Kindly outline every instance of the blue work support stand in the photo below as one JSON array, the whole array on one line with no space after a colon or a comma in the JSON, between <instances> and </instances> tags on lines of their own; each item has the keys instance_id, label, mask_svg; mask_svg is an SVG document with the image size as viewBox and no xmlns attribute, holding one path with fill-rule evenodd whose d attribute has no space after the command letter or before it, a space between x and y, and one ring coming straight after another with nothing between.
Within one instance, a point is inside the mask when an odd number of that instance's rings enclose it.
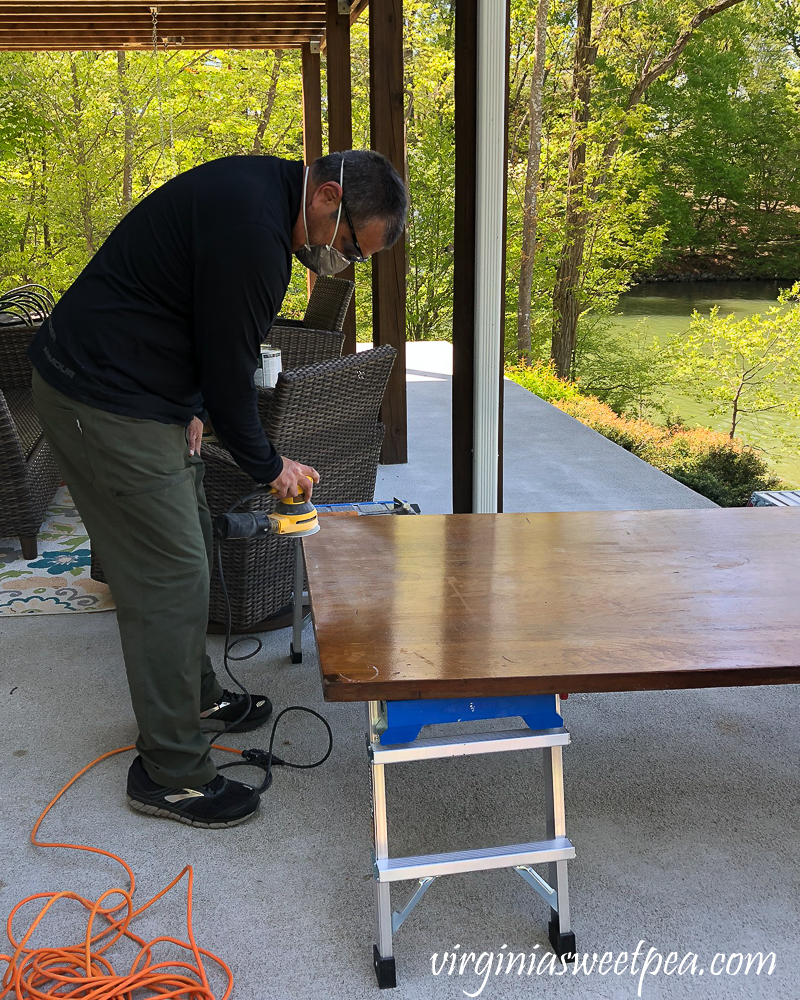
<instances>
[{"instance_id":1,"label":"blue work support stand","mask_svg":"<svg viewBox=\"0 0 800 1000\"><path fill-rule=\"evenodd\" d=\"M550 906L549 939L556 955L572 961L576 946L570 918L567 863L576 853L566 836L562 758L562 748L569 744L569 735L563 725L557 694L520 697L431 700L367 703L367 740L371 778L374 845L373 872L375 903L375 943L372 955L378 984L382 989L396 986L393 936L436 879L444 875L512 867ZM520 750L542 749L544 766L546 840L441 854L394 858L389 857L385 778L384 769L387 764ZM447 722L522 717L527 728L448 737L418 738L423 726ZM390 891L392 882L415 880L418 884L402 910L393 912ZM531 866L547 864L547 881Z\"/></svg>"}]
</instances>

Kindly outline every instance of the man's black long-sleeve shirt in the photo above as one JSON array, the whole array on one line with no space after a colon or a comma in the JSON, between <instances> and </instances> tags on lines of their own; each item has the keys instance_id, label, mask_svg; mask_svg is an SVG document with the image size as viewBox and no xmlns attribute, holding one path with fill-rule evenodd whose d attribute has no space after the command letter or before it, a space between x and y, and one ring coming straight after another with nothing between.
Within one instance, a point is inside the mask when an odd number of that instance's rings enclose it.
<instances>
[{"instance_id":1,"label":"man's black long-sleeve shirt","mask_svg":"<svg viewBox=\"0 0 800 1000\"><path fill-rule=\"evenodd\" d=\"M186 425L205 408L218 435L240 466L258 482L271 482L281 473L281 459L266 437L259 420L253 374L259 363L259 345L274 321L291 277L291 232L300 210L303 164L271 157L235 156L212 161L181 174L152 193L125 216L59 302L35 338L28 355L40 375L61 393L98 408L139 418Z\"/></svg>"}]
</instances>

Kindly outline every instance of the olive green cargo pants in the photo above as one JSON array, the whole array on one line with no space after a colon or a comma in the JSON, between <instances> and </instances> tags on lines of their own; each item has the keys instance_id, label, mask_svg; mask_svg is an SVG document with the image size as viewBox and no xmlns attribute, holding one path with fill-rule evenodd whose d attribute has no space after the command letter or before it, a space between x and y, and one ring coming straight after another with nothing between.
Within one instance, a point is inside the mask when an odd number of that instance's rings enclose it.
<instances>
[{"instance_id":1,"label":"olive green cargo pants","mask_svg":"<svg viewBox=\"0 0 800 1000\"><path fill-rule=\"evenodd\" d=\"M35 407L47 440L103 566L114 600L131 698L139 730L138 749L150 778L169 787L197 786L211 780L217 772L209 754L209 740L200 732L200 712L214 705L222 692L205 649L212 550L211 522L202 484L204 467L200 457L190 457L185 427L115 414L80 403L53 389L34 371L32 387Z\"/></svg>"}]
</instances>

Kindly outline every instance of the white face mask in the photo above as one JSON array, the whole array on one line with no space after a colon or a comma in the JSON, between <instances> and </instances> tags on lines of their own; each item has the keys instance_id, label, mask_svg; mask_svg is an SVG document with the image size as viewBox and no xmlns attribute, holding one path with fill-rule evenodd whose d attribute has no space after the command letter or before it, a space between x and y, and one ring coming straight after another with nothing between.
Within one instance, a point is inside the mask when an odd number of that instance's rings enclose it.
<instances>
[{"instance_id":1,"label":"white face mask","mask_svg":"<svg viewBox=\"0 0 800 1000\"><path fill-rule=\"evenodd\" d=\"M306 166L303 188L303 218L306 244L295 252L296 258L308 269L319 275L333 275L343 270L352 262L332 245L336 238L340 222L342 210L342 201L340 200L334 233L330 244L324 245L310 245L307 223L306 210L306 199L307 185L310 169ZM344 155L342 155L340 178L340 187L342 187L344 163Z\"/></svg>"}]
</instances>

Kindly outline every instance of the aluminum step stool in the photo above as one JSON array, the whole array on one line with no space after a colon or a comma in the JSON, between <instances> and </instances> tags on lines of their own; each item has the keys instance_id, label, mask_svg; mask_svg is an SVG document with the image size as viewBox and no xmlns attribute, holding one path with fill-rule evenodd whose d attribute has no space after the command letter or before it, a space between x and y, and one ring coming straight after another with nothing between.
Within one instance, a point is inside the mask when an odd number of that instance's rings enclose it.
<instances>
[{"instance_id":1,"label":"aluminum step stool","mask_svg":"<svg viewBox=\"0 0 800 1000\"><path fill-rule=\"evenodd\" d=\"M393 936L435 880L444 875L500 868L513 868L551 907L548 936L556 956L572 962L575 950L575 938L571 928L568 888L567 861L575 857L575 849L566 836L562 760L562 748L571 742L561 717L559 695L537 695L533 696L379 702L367 702L367 744L370 768L374 842L373 865L376 925L373 958L378 985L383 989L397 986ZM519 750L542 749L544 762L546 839L534 842L440 854L395 858L389 856L384 766L388 764ZM418 739L422 727L432 724L521 717L528 728ZM419 884L402 910L392 912L390 892L391 883L416 879ZM531 866L547 863L547 882Z\"/></svg>"}]
</instances>

